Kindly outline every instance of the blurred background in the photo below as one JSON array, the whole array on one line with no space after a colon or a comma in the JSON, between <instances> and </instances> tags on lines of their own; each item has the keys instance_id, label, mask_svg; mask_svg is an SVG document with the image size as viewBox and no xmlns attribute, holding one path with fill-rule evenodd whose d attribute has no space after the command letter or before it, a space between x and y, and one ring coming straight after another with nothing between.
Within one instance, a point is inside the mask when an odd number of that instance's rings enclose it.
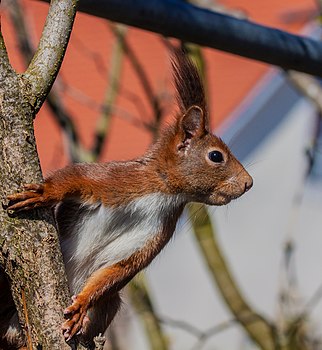
<instances>
[{"instance_id":1,"label":"blurred background","mask_svg":"<svg viewBox=\"0 0 322 350\"><path fill-rule=\"evenodd\" d=\"M322 349L322 253L322 216L321 99L320 82L307 76L283 71L268 65L211 49L170 41L156 34L114 23L82 13L78 13L62 69L47 102L34 120L37 146L44 175L73 161L103 161L128 159L141 155L165 123L170 122L176 110L168 44L185 46L192 58L196 60L205 82L213 131L224 139L254 178L254 187L249 193L225 207L217 208L190 207L180 220L175 237L143 275L136 279L125 292L122 310L110 331L106 348L139 350L152 349L233 349ZM194 4L266 25L319 39L321 35L319 2L311 0L276 1L235 0L211 1L203 0ZM7 0L2 3L2 29L11 61L18 72L23 72L38 42L48 9L48 4L29 0ZM205 238L205 230L211 233L211 238Z\"/></svg>"}]
</instances>

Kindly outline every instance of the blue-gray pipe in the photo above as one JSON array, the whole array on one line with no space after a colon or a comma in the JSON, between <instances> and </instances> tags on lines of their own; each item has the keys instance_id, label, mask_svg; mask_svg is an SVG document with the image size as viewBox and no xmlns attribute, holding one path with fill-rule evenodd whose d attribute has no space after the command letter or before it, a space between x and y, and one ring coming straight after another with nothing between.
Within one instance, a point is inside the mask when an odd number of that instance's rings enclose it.
<instances>
[{"instance_id":1,"label":"blue-gray pipe","mask_svg":"<svg viewBox=\"0 0 322 350\"><path fill-rule=\"evenodd\" d=\"M291 69L322 77L322 44L318 41L285 32L253 23L247 20L238 19L230 16L221 14L194 6L183 0L80 0L79 10L93 15L158 33L164 36L177 38L187 42L191 42L271 64L286 69Z\"/></svg>"}]
</instances>

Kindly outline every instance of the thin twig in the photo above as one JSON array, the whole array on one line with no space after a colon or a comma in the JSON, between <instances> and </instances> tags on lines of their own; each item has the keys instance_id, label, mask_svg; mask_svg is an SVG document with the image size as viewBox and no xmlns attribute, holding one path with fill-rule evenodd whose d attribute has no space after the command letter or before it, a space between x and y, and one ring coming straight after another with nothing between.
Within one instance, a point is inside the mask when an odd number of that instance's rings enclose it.
<instances>
[{"instance_id":1,"label":"thin twig","mask_svg":"<svg viewBox=\"0 0 322 350\"><path fill-rule=\"evenodd\" d=\"M20 50L24 59L25 65L27 67L31 60L35 51L30 39L30 35L26 21L25 16L23 16L23 11L22 6L20 1L14 0L9 0L6 4L6 8L8 9L11 21L12 21L15 31Z\"/></svg>"},{"instance_id":2,"label":"thin twig","mask_svg":"<svg viewBox=\"0 0 322 350\"><path fill-rule=\"evenodd\" d=\"M196 240L211 274L211 276L216 283L223 298L226 304L237 320L243 327L248 334L261 349L275 349L275 341L273 338L273 328L270 323L252 309L241 293L229 269L216 239L215 230L212 224L205 207L198 204L189 205L189 210ZM201 214L193 217L196 208L200 210ZM204 218L200 219L201 215Z\"/></svg>"},{"instance_id":3,"label":"thin twig","mask_svg":"<svg viewBox=\"0 0 322 350\"><path fill-rule=\"evenodd\" d=\"M303 314L308 314L313 308L314 307L321 301L322 297L322 284L320 284L320 285L312 296L307 302L305 305L305 312L304 310Z\"/></svg>"},{"instance_id":4,"label":"thin twig","mask_svg":"<svg viewBox=\"0 0 322 350\"><path fill-rule=\"evenodd\" d=\"M95 350L103 350L105 342L106 342L106 338L100 333L98 336L94 337Z\"/></svg>"},{"instance_id":5,"label":"thin twig","mask_svg":"<svg viewBox=\"0 0 322 350\"><path fill-rule=\"evenodd\" d=\"M133 305L141 319L144 325L144 328L152 350L165 350L169 349L167 340L164 334L160 325L160 321L157 316L155 312L153 304L148 290L147 283L144 277L143 272L135 277L129 285L130 296Z\"/></svg>"},{"instance_id":6,"label":"thin twig","mask_svg":"<svg viewBox=\"0 0 322 350\"><path fill-rule=\"evenodd\" d=\"M93 51L91 47L92 43L89 41L84 42L84 41L78 38L77 33L73 33L73 39L72 43L74 47L78 50L81 55L86 56L94 63L99 76L101 78L105 81L105 76L102 75L102 72L106 72L108 69L106 63L106 58L102 53L101 55L101 51L98 53Z\"/></svg>"},{"instance_id":7,"label":"thin twig","mask_svg":"<svg viewBox=\"0 0 322 350\"><path fill-rule=\"evenodd\" d=\"M84 150L81 146L78 133L75 127L72 117L63 106L63 104L54 86L47 97L47 101L48 105L65 136L67 140L69 155L70 159L74 162L80 160L80 154L84 154ZM26 66L30 63L29 62L32 57L35 50L30 38L28 27L25 17L23 15L23 10L19 1L15 0L10 0L7 4L11 20L15 29L16 37L17 35L20 50L25 62Z\"/></svg>"},{"instance_id":8,"label":"thin twig","mask_svg":"<svg viewBox=\"0 0 322 350\"><path fill-rule=\"evenodd\" d=\"M249 304L247 303L229 269L218 242L217 241L215 228L204 205L198 204L193 204L188 207L195 237L212 277L218 288L226 304L238 322L242 325L244 329L253 340L262 349L275 349L275 344L274 327L263 317L253 310ZM203 58L199 47L199 52L195 48L194 52L200 62ZM202 77L206 74L204 70L199 73ZM200 211L198 216L194 216L197 209ZM199 67L205 67L201 63Z\"/></svg>"},{"instance_id":9,"label":"thin twig","mask_svg":"<svg viewBox=\"0 0 322 350\"><path fill-rule=\"evenodd\" d=\"M125 86L121 86L122 94L122 95L132 103L136 109L138 113L141 118L141 120L143 116L147 116L147 112L141 98L138 94L128 89Z\"/></svg>"},{"instance_id":10,"label":"thin twig","mask_svg":"<svg viewBox=\"0 0 322 350\"><path fill-rule=\"evenodd\" d=\"M111 117L111 110L110 106L114 105L117 95L119 91L119 82L122 69L123 53L124 55L123 43L126 33L126 27L118 24L113 26L116 37L116 42L112 53L109 77L108 83L108 88L106 92L103 105L105 106L99 119L96 129L94 141L94 144L91 150L92 155L94 159L97 159L101 154L104 143L108 134L108 129L110 125Z\"/></svg>"},{"instance_id":11,"label":"thin twig","mask_svg":"<svg viewBox=\"0 0 322 350\"><path fill-rule=\"evenodd\" d=\"M210 336L210 335L214 335L224 330L225 330L235 324L236 324L236 320L234 319L229 320L221 323L204 331L201 330L189 323L185 321L179 320L175 320L169 317L165 316L158 316L159 321L163 324L172 327L178 328L185 331L191 335L193 335L197 338L199 339Z\"/></svg>"},{"instance_id":12,"label":"thin twig","mask_svg":"<svg viewBox=\"0 0 322 350\"><path fill-rule=\"evenodd\" d=\"M203 333L203 334L196 343L191 349L192 350L200 350L202 346L209 338L214 336L221 332L226 330L231 327L231 326L236 325L236 320L229 320L209 329Z\"/></svg>"},{"instance_id":13,"label":"thin twig","mask_svg":"<svg viewBox=\"0 0 322 350\"><path fill-rule=\"evenodd\" d=\"M303 326L304 322L308 322L308 315L312 308L320 299L322 295L322 286L320 286L309 301L303 307L299 302L299 297L296 293L297 289L296 277L294 267L294 234L304 196L305 185L312 171L315 161L315 157L317 152L318 140L322 123L322 102L322 90L320 84L316 79L305 74L292 71L286 71L286 76L295 88L305 97L314 104L317 110L316 125L309 148L306 153L306 169L301 180L301 184L298 188L293 198L286 236L287 236L284 251L285 258L283 267L284 275L284 284L281 288L280 297L280 310L281 314L280 329L286 337L289 344L293 346L301 346L301 349L310 348L305 345L299 345L303 339L309 339L309 335L307 326Z\"/></svg>"},{"instance_id":14,"label":"thin twig","mask_svg":"<svg viewBox=\"0 0 322 350\"><path fill-rule=\"evenodd\" d=\"M156 135L159 130L162 119L163 113L161 105L158 96L153 92L154 90L146 72L143 67L136 55L134 51L126 39L124 37L122 42L124 51L133 67L134 71L135 71L147 98L154 112L154 131L155 129L154 135ZM111 25L111 29L116 36L117 34L115 28Z\"/></svg>"},{"instance_id":15,"label":"thin twig","mask_svg":"<svg viewBox=\"0 0 322 350\"><path fill-rule=\"evenodd\" d=\"M311 76L306 74L293 71L286 71L286 75L292 84L300 93L311 101L315 106L322 115L322 89L320 84L317 79Z\"/></svg>"},{"instance_id":16,"label":"thin twig","mask_svg":"<svg viewBox=\"0 0 322 350\"><path fill-rule=\"evenodd\" d=\"M66 84L60 79L60 83L62 91L70 96L75 100L85 105L89 108L96 111L101 112L104 110L109 110L111 114L126 121L139 128L144 129L149 132L153 132L154 128L150 124L143 121L138 118L131 113L119 106L113 105L107 105L101 104L97 102L89 96L88 96L81 91L73 87Z\"/></svg>"}]
</instances>

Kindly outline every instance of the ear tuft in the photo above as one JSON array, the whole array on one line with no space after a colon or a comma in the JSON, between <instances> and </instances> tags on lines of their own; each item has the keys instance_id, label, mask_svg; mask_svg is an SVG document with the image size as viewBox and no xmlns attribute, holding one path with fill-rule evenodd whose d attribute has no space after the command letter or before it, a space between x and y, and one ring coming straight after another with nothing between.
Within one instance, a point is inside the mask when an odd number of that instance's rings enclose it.
<instances>
[{"instance_id":1,"label":"ear tuft","mask_svg":"<svg viewBox=\"0 0 322 350\"><path fill-rule=\"evenodd\" d=\"M181 49L174 49L172 53L172 59L171 59L173 71L173 77L175 86L177 93L177 100L181 113L185 113L190 107L194 105L199 106L207 115L207 109L203 84L197 68L196 66L189 57L188 54L184 53Z\"/></svg>"}]
</instances>

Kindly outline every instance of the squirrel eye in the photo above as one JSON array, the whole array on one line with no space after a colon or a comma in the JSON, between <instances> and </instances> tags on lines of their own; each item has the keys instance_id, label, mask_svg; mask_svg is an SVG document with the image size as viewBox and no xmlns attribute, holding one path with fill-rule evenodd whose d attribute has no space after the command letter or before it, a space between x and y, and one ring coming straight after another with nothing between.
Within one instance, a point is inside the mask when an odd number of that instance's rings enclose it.
<instances>
[{"instance_id":1,"label":"squirrel eye","mask_svg":"<svg viewBox=\"0 0 322 350\"><path fill-rule=\"evenodd\" d=\"M211 161L216 163L220 163L224 161L224 159L222 153L218 151L213 151L209 152L208 156Z\"/></svg>"}]
</instances>

